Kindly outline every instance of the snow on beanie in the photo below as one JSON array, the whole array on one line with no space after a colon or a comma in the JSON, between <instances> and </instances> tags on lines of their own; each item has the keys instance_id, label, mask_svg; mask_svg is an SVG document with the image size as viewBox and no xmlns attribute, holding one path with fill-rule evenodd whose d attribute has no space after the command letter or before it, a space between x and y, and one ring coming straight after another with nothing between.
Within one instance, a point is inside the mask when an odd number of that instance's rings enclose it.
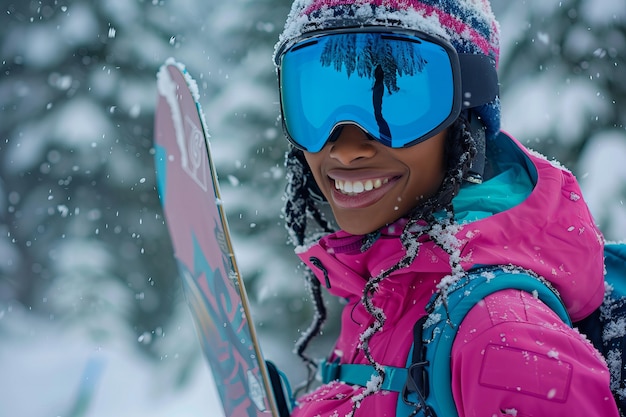
<instances>
[{"instance_id":1,"label":"snow on beanie","mask_svg":"<svg viewBox=\"0 0 626 417\"><path fill-rule=\"evenodd\" d=\"M499 53L499 26L493 14L488 0L295 0L275 50L277 51L285 44L311 31L352 26L389 26L421 31L445 40L451 43L458 53L468 53L489 55L498 63ZM494 102L472 109L483 121L487 129L487 139L495 138L500 129L500 102L497 96Z\"/></svg>"}]
</instances>

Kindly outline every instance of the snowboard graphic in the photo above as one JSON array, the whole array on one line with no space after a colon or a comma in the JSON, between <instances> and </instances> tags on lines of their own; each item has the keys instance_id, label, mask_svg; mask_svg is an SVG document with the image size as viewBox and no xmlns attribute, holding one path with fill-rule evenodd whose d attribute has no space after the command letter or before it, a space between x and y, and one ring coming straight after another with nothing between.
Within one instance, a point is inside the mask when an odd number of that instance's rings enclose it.
<instances>
[{"instance_id":1,"label":"snowboard graphic","mask_svg":"<svg viewBox=\"0 0 626 417\"><path fill-rule=\"evenodd\" d=\"M155 118L155 156L158 188L187 300L205 356L208 361L216 383L226 417L279 416L271 387L267 368L262 356L252 320L243 282L236 265L224 210L221 202L215 168L211 159L209 142L196 84L182 65L169 58L157 74L158 100Z\"/></svg>"}]
</instances>

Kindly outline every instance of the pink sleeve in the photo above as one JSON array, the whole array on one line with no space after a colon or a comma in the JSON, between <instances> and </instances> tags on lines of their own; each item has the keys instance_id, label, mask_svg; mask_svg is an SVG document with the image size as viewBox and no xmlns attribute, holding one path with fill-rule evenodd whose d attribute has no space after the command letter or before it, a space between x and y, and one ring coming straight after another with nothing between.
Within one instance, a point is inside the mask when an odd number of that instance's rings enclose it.
<instances>
[{"instance_id":1,"label":"pink sleeve","mask_svg":"<svg viewBox=\"0 0 626 417\"><path fill-rule=\"evenodd\" d=\"M470 311L461 325L453 345L451 362L453 395L460 417L541 416L557 417L588 416L620 417L609 387L609 374L605 363L595 349L575 330L571 329L540 301L530 294L516 290L505 290L488 296Z\"/></svg>"}]
</instances>

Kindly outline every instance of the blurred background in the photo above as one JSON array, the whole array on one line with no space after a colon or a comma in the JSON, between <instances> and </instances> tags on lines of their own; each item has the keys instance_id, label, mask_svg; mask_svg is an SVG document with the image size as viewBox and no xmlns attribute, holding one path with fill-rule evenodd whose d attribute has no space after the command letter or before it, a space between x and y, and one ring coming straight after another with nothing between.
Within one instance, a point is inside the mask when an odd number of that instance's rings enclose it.
<instances>
[{"instance_id":1,"label":"blurred background","mask_svg":"<svg viewBox=\"0 0 626 417\"><path fill-rule=\"evenodd\" d=\"M290 6L290 0L234 0L224 1L178 0L0 0L0 416L217 416L213 382L204 363L184 301L156 189L153 160L153 117L156 101L156 70L170 56L185 64L199 85L235 247L265 354L286 371L294 383L305 371L291 351L300 331L308 327L312 313L297 262L282 225L283 157L286 147L278 119L278 103L272 53ZM501 23L502 51L499 67L503 106L503 128L532 148L564 164L577 175L596 220L609 240L626 238L626 0L492 0L492 5ZM337 330L330 321L311 351L324 356ZM328 299L331 316L337 307Z\"/></svg>"}]
</instances>

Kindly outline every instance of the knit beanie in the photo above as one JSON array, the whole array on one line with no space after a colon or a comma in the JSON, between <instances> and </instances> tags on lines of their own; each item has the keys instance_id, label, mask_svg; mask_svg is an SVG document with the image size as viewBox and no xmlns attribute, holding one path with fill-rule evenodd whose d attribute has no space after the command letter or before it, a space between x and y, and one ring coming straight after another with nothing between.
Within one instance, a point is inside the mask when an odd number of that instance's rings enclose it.
<instances>
[{"instance_id":1,"label":"knit beanie","mask_svg":"<svg viewBox=\"0 0 626 417\"><path fill-rule=\"evenodd\" d=\"M488 0L295 0L286 22L284 30L280 36L275 51L280 50L283 45L312 31L355 26L388 26L420 31L447 41L460 53L482 54L492 57L497 63L499 55L499 26L493 14ZM500 130L500 102L497 96L493 102L471 109L475 114L480 117L486 128L486 139L493 139Z\"/></svg>"}]
</instances>

